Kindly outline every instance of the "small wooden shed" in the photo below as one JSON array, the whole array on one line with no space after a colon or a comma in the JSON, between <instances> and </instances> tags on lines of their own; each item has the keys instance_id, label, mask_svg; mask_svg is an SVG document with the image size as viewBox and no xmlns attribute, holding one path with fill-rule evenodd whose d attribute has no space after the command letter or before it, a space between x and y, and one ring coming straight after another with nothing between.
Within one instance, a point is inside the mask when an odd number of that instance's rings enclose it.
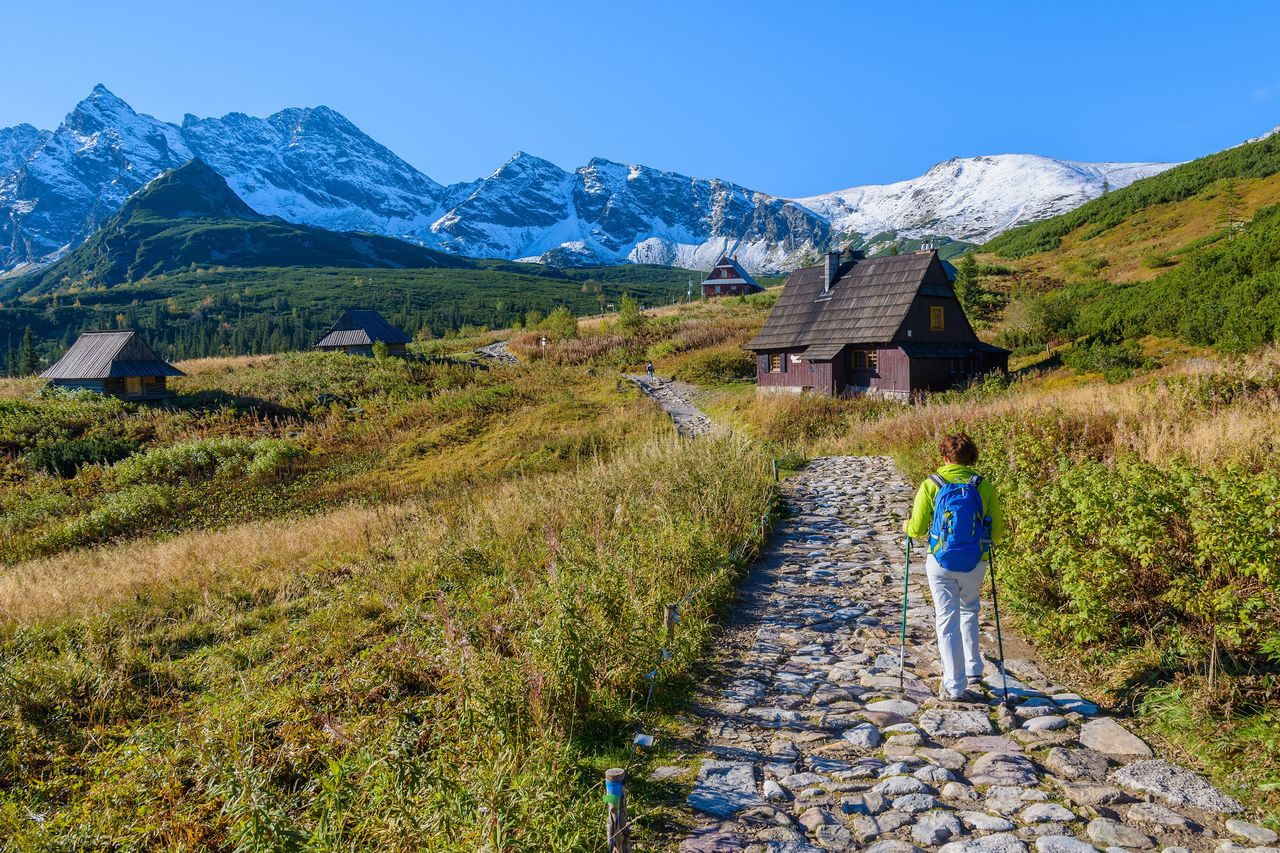
<instances>
[{"instance_id":1,"label":"small wooden shed","mask_svg":"<svg viewBox=\"0 0 1280 853\"><path fill-rule=\"evenodd\" d=\"M956 387L988 373L1007 371L1009 351L979 340L954 292L947 269L934 250L889 257L866 258L859 253L829 253L822 264L794 271L760 333L745 345L757 355L757 391L811 392L833 395L868 393L905 400L919 393Z\"/></svg>"},{"instance_id":2,"label":"small wooden shed","mask_svg":"<svg viewBox=\"0 0 1280 853\"><path fill-rule=\"evenodd\" d=\"M159 357L147 342L134 330L84 332L60 359L40 375L57 387L89 390L130 400L159 399L170 395L166 382L168 376L183 376L183 372Z\"/></svg>"},{"instance_id":3,"label":"small wooden shed","mask_svg":"<svg viewBox=\"0 0 1280 853\"><path fill-rule=\"evenodd\" d=\"M726 255L721 257L702 284L703 296L709 298L747 294L760 292L764 290L735 258Z\"/></svg>"},{"instance_id":4,"label":"small wooden shed","mask_svg":"<svg viewBox=\"0 0 1280 853\"><path fill-rule=\"evenodd\" d=\"M338 320L316 345L317 349L328 351L340 351L350 354L373 356L373 345L380 342L385 344L389 354L403 356L406 350L404 346L412 340L406 333L392 325L376 310L346 310Z\"/></svg>"}]
</instances>

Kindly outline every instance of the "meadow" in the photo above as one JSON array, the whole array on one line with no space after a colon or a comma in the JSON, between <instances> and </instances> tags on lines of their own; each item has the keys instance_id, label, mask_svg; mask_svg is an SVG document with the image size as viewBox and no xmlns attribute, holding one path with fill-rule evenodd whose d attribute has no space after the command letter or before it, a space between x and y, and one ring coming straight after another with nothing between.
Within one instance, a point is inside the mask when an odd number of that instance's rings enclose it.
<instances>
[{"instance_id":1,"label":"meadow","mask_svg":"<svg viewBox=\"0 0 1280 853\"><path fill-rule=\"evenodd\" d=\"M173 407L147 407L73 395L44 395L28 380L0 386L5 563L0 580L0 834L14 850L340 850L587 850L600 846L602 769L681 760L668 751L683 696L738 580L761 542L760 515L776 511L770 460L791 468L827 453L892 453L912 479L930 469L938 435L963 427L985 448L981 466L1016 510L999 565L1009 616L1067 682L1137 715L1139 725L1248 802L1274 814L1280 782L1276 685L1280 660L1276 440L1280 423L1280 355L1269 349L1238 357L1152 338L1134 342L1144 359L1109 383L1090 362L1060 367L1064 352L1019 375L936 396L912 406L869 400L756 397L741 344L760 327L774 293L644 311L628 298L615 316L585 320L554 311L509 334L520 365L479 362L473 352L500 334L479 332L413 344L413 358L366 360L311 353L186 361ZM641 370L645 361L698 387L699 403L733 431L722 439L679 442L664 417L617 374ZM682 820L664 786L636 785L637 838L659 845ZM670 659L661 668L649 714L640 713L661 639L661 607L690 592ZM636 754L629 742L638 729L659 733L658 758ZM131 502L151 493L167 501L129 515Z\"/></svg>"},{"instance_id":2,"label":"meadow","mask_svg":"<svg viewBox=\"0 0 1280 853\"><path fill-rule=\"evenodd\" d=\"M31 380L7 380L0 403L6 453L4 566L0 578L0 837L10 849L350 850L588 849L599 832L598 785L603 767L625 762L658 648L663 605L695 591L683 611L679 640L656 685L655 709L675 701L754 547L773 498L769 460L745 440L682 444L650 402L597 363L498 365L474 360L472 352L493 334L422 344L412 358L367 360L317 353L186 361L171 406L144 406L84 395L41 392Z\"/></svg>"}]
</instances>

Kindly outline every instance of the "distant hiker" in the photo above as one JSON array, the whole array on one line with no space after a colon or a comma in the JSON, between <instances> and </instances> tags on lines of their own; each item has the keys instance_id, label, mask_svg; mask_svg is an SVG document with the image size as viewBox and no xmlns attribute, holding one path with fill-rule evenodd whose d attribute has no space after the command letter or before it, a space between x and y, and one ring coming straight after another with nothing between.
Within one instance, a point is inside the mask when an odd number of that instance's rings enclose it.
<instances>
[{"instance_id":1,"label":"distant hiker","mask_svg":"<svg viewBox=\"0 0 1280 853\"><path fill-rule=\"evenodd\" d=\"M651 361L646 363L646 371L649 383L653 383L655 379L655 369L653 364Z\"/></svg>"},{"instance_id":2,"label":"distant hiker","mask_svg":"<svg viewBox=\"0 0 1280 853\"><path fill-rule=\"evenodd\" d=\"M943 464L921 484L915 498L912 514L904 529L911 539L927 539L926 573L935 608L937 637L943 672L939 698L970 702L984 701L975 689L982 684L983 663L979 649L980 590L989 565L991 543L1001 540L1004 530L1002 510L993 486L972 469L979 456L974 441L964 433L945 436L938 445Z\"/></svg>"}]
</instances>

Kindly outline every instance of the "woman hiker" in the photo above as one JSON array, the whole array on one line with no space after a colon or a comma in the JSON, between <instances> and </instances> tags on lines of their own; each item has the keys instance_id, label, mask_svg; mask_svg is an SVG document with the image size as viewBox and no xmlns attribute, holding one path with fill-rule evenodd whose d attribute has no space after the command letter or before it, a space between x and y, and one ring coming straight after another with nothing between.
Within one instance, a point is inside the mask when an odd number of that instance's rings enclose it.
<instances>
[{"instance_id":1,"label":"woman hiker","mask_svg":"<svg viewBox=\"0 0 1280 853\"><path fill-rule=\"evenodd\" d=\"M905 532L912 539L927 539L926 573L935 609L937 638L943 671L938 697L947 700L969 702L985 701L977 689L982 685L983 662L979 650L979 619L981 587L989 565L991 544L1002 540L1004 528L1001 504L991 483L972 470L979 453L974 441L964 433L945 436L938 445L943 464L920 485Z\"/></svg>"}]
</instances>

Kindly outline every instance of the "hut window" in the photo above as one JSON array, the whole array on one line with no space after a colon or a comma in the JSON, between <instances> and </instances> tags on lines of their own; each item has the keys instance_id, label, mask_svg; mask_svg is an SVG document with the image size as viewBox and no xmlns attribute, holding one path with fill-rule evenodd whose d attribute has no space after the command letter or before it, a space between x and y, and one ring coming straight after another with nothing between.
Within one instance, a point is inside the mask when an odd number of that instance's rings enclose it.
<instances>
[{"instance_id":1,"label":"hut window","mask_svg":"<svg viewBox=\"0 0 1280 853\"><path fill-rule=\"evenodd\" d=\"M930 331L944 331L944 306L934 305L930 307Z\"/></svg>"},{"instance_id":2,"label":"hut window","mask_svg":"<svg viewBox=\"0 0 1280 853\"><path fill-rule=\"evenodd\" d=\"M873 371L877 369L878 359L878 354L876 350L855 350L852 352L853 360L853 369L858 370L868 370Z\"/></svg>"},{"instance_id":3,"label":"hut window","mask_svg":"<svg viewBox=\"0 0 1280 853\"><path fill-rule=\"evenodd\" d=\"M126 394L130 396L140 395L142 392L142 377L126 377Z\"/></svg>"},{"instance_id":4,"label":"hut window","mask_svg":"<svg viewBox=\"0 0 1280 853\"><path fill-rule=\"evenodd\" d=\"M782 355L777 353L768 355L769 372L782 372L783 360Z\"/></svg>"}]
</instances>

